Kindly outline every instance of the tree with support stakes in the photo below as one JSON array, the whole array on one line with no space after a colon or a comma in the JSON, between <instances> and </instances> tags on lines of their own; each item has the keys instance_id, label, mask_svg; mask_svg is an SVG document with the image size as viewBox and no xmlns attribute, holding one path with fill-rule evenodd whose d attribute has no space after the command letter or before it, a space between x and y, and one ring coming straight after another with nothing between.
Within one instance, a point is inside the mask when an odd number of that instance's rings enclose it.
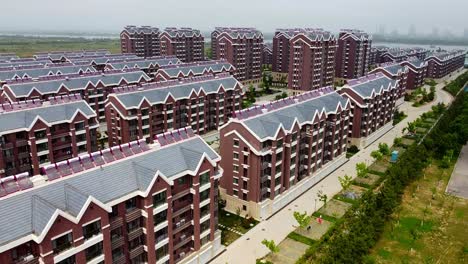
<instances>
[{"instance_id":1,"label":"tree with support stakes","mask_svg":"<svg viewBox=\"0 0 468 264\"><path fill-rule=\"evenodd\" d=\"M352 177L346 175L343 177L338 177L339 182L342 187L343 191L344 192L346 193L350 187L352 183Z\"/></svg>"},{"instance_id":2,"label":"tree with support stakes","mask_svg":"<svg viewBox=\"0 0 468 264\"><path fill-rule=\"evenodd\" d=\"M365 163L363 162L359 162L361 163L357 163L356 166L357 177L364 178L367 176L368 169Z\"/></svg>"},{"instance_id":3,"label":"tree with support stakes","mask_svg":"<svg viewBox=\"0 0 468 264\"><path fill-rule=\"evenodd\" d=\"M328 196L325 194L324 194L322 190L319 190L317 193L317 197L320 199L318 200L324 203L324 207L325 209L328 200Z\"/></svg>"},{"instance_id":4,"label":"tree with support stakes","mask_svg":"<svg viewBox=\"0 0 468 264\"><path fill-rule=\"evenodd\" d=\"M293 214L294 217L298 223L301 228L306 228L309 224L311 220L312 217L308 215L307 216L307 212L301 213L297 211L296 210Z\"/></svg>"},{"instance_id":5,"label":"tree with support stakes","mask_svg":"<svg viewBox=\"0 0 468 264\"><path fill-rule=\"evenodd\" d=\"M275 240L270 240L264 239L261 243L267 247L272 253L278 253L280 251L279 246L273 241Z\"/></svg>"}]
</instances>

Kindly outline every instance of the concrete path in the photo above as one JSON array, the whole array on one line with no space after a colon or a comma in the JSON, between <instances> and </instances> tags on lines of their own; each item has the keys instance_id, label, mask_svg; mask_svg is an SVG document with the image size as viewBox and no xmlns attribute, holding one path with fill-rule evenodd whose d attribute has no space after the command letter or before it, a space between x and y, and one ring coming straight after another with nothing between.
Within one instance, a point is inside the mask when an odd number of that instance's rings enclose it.
<instances>
[{"instance_id":1,"label":"concrete path","mask_svg":"<svg viewBox=\"0 0 468 264\"><path fill-rule=\"evenodd\" d=\"M411 103L405 102L400 107L408 116L391 130L366 148L361 150L346 163L315 186L308 190L301 196L278 212L267 220L261 222L227 247L225 252L211 262L215 264L248 264L255 263L256 259L264 256L268 253L268 249L260 243L264 239L273 240L277 243L281 242L287 235L295 229L296 221L293 216L294 211L306 212L311 215L314 211L314 208L319 209L323 204L319 202L316 195L319 190L323 191L328 197L332 197L342 189L337 177L342 177L346 174L353 177L356 177L355 164L360 162L364 162L368 165L372 164L371 152L378 149L378 143L386 143L391 146L395 137L399 137L403 136L402 129L407 126L407 123L415 120L423 113L431 110L432 106L440 102L448 104L453 100L452 96L448 93L442 90L444 86L444 80L451 81L466 70L462 70L451 77L438 80L439 84L436 85L436 99L432 102L416 108L411 106Z\"/></svg>"},{"instance_id":2,"label":"concrete path","mask_svg":"<svg viewBox=\"0 0 468 264\"><path fill-rule=\"evenodd\" d=\"M455 167L453 171L449 182L447 188L446 192L452 195L468 199L468 144L463 147L461 151Z\"/></svg>"}]
</instances>

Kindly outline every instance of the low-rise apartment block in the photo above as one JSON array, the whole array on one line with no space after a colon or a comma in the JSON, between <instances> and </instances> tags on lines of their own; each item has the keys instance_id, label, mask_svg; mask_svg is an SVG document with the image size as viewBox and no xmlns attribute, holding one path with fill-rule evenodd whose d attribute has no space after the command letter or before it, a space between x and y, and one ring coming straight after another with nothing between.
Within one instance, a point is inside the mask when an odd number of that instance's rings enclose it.
<instances>
[{"instance_id":1,"label":"low-rise apartment block","mask_svg":"<svg viewBox=\"0 0 468 264\"><path fill-rule=\"evenodd\" d=\"M240 81L245 83L250 82L256 82L260 81L261 77L262 54L263 50L263 34L255 28L231 28L217 27L211 34L212 55L214 59L218 60L222 59L226 60L233 65L236 69L234 77Z\"/></svg>"},{"instance_id":2,"label":"low-rise apartment block","mask_svg":"<svg viewBox=\"0 0 468 264\"><path fill-rule=\"evenodd\" d=\"M132 142L99 152L90 153L68 161L51 165L43 168L43 174L30 179L19 177L0 187L0 225L10 227L0 238L0 263L42 263L46 264L63 263L113 263L117 264L132 263L177 263L186 264L205 263L217 255L222 250L220 233L217 228L218 222L218 183L223 171L219 166L220 157L200 138L189 129L158 136L154 145L148 145L143 141Z\"/></svg>"},{"instance_id":3,"label":"low-rise apartment block","mask_svg":"<svg viewBox=\"0 0 468 264\"><path fill-rule=\"evenodd\" d=\"M364 76L368 72L372 39L368 34L360 30L355 30L345 29L340 31L337 42L338 42L338 46L335 57L335 77L346 79L352 79Z\"/></svg>"},{"instance_id":4,"label":"low-rise apartment block","mask_svg":"<svg viewBox=\"0 0 468 264\"><path fill-rule=\"evenodd\" d=\"M407 82L409 71L408 67L405 66L395 62L387 62L389 63L385 63L381 64L376 68L369 73L373 74L378 73L382 73L386 76L397 82L398 87L397 90L398 98L402 99L404 97L407 87ZM401 100L400 99L397 103L398 106L403 101Z\"/></svg>"},{"instance_id":5,"label":"low-rise apartment block","mask_svg":"<svg viewBox=\"0 0 468 264\"><path fill-rule=\"evenodd\" d=\"M35 80L41 77L50 76L54 76L74 74L81 74L93 72L97 71L91 66L82 65L64 64L59 64L57 65L43 66L45 65L27 67L29 66L19 67L9 70L0 71L0 84L4 84L10 81L25 80Z\"/></svg>"},{"instance_id":6,"label":"low-rise apartment block","mask_svg":"<svg viewBox=\"0 0 468 264\"><path fill-rule=\"evenodd\" d=\"M41 166L75 157L80 154L97 150L97 138L96 131L98 127L97 116L90 106L77 95L64 98L50 98L50 101L44 102L37 99L15 103L1 104L0 109L0 146L2 150L0 154L0 177L8 176L26 172L33 174L39 174Z\"/></svg>"},{"instance_id":7,"label":"low-rise apartment block","mask_svg":"<svg viewBox=\"0 0 468 264\"><path fill-rule=\"evenodd\" d=\"M120 35L121 45L121 53L131 53L141 57L146 57L161 56L160 33L159 28L148 26L143 26L139 27L135 26L126 26L123 30Z\"/></svg>"},{"instance_id":8,"label":"low-rise apartment block","mask_svg":"<svg viewBox=\"0 0 468 264\"><path fill-rule=\"evenodd\" d=\"M140 88L131 87L115 88L115 94L110 94L106 108L106 119L110 146L129 142L138 139L146 139L152 143L155 135L168 131L189 126L199 135L216 129L228 121L234 111L241 109L242 97L242 84L228 74L220 74L216 76L202 76L179 80L148 84Z\"/></svg>"},{"instance_id":9,"label":"low-rise apartment block","mask_svg":"<svg viewBox=\"0 0 468 264\"><path fill-rule=\"evenodd\" d=\"M235 70L233 65L228 62L224 60L219 60L215 61L208 61L191 63L187 63L171 65L163 66L158 69L154 76L155 81L163 81L177 79L189 78L197 76L210 75L216 75L222 73L228 73L234 76Z\"/></svg>"},{"instance_id":10,"label":"low-rise apartment block","mask_svg":"<svg viewBox=\"0 0 468 264\"><path fill-rule=\"evenodd\" d=\"M95 72L87 73L83 74L65 75L38 78L37 80L22 80L9 82L3 86L3 93L1 96L4 102L17 102L38 99L43 100L47 100L51 97L56 97L65 96L73 94L79 94L92 108L98 115L99 120L103 123L105 118L104 109L105 103L109 94L113 92L114 87L133 85L139 85L151 81L151 78L141 71L137 69L127 69L126 71L114 70L103 73Z\"/></svg>"},{"instance_id":11,"label":"low-rise apartment block","mask_svg":"<svg viewBox=\"0 0 468 264\"><path fill-rule=\"evenodd\" d=\"M172 55L175 56L183 62L189 62L200 61L204 60L204 38L200 31L195 29L189 28L167 28L160 34L161 48L161 54L168 56Z\"/></svg>"},{"instance_id":12,"label":"low-rise apartment block","mask_svg":"<svg viewBox=\"0 0 468 264\"><path fill-rule=\"evenodd\" d=\"M448 75L453 72L463 67L465 59L466 52L462 51L452 51L448 52L436 52L428 54L425 60L428 64L428 78L441 78Z\"/></svg>"},{"instance_id":13,"label":"low-rise apartment block","mask_svg":"<svg viewBox=\"0 0 468 264\"><path fill-rule=\"evenodd\" d=\"M290 47L288 83L288 88L298 92L303 91L308 91L331 85L333 84L334 74L335 53L337 46L337 40L330 32L320 29L310 30L299 33L290 39Z\"/></svg>"},{"instance_id":14,"label":"low-rise apartment block","mask_svg":"<svg viewBox=\"0 0 468 264\"><path fill-rule=\"evenodd\" d=\"M226 210L233 212L239 211L257 219L266 219L286 205L325 177L344 162L347 142L350 104L347 99L334 92L332 87L326 87L263 105L236 112L234 117L225 125L220 128L220 143L221 165L224 171L220 189L222 198L226 200Z\"/></svg>"},{"instance_id":15,"label":"low-rise apartment block","mask_svg":"<svg viewBox=\"0 0 468 264\"><path fill-rule=\"evenodd\" d=\"M339 93L345 97L350 99L351 105L351 121L349 125L348 145L357 145L360 148L365 147L377 139L390 130L393 126L393 116L395 109L396 100L399 98L397 81L392 79L381 73L367 75L358 79L349 80L347 84L339 89Z\"/></svg>"},{"instance_id":16,"label":"low-rise apartment block","mask_svg":"<svg viewBox=\"0 0 468 264\"><path fill-rule=\"evenodd\" d=\"M157 57L154 57L142 59L142 58L122 60L120 61L117 60L107 63L104 70L121 70L138 69L143 71L149 75L149 76L153 76L156 71L161 67L166 66L181 64L181 61L177 57L173 56L161 56Z\"/></svg>"},{"instance_id":17,"label":"low-rise apartment block","mask_svg":"<svg viewBox=\"0 0 468 264\"><path fill-rule=\"evenodd\" d=\"M422 86L424 83L424 78L426 78L428 70L428 64L426 61L422 60L417 57L412 57L400 63L402 65L407 67L409 71L408 72L407 80L406 89L412 90Z\"/></svg>"}]
</instances>

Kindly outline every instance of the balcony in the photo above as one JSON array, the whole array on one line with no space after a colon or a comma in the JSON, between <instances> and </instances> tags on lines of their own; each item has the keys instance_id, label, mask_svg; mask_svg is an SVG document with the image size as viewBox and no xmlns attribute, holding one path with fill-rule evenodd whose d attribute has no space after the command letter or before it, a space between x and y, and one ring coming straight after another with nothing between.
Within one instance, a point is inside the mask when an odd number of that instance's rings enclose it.
<instances>
[{"instance_id":1,"label":"balcony","mask_svg":"<svg viewBox=\"0 0 468 264\"><path fill-rule=\"evenodd\" d=\"M128 241L130 241L142 235L143 235L144 231L143 233L143 227L139 227L133 230L128 233Z\"/></svg>"},{"instance_id":2,"label":"balcony","mask_svg":"<svg viewBox=\"0 0 468 264\"><path fill-rule=\"evenodd\" d=\"M112 218L110 224L110 230L116 229L117 228L123 226L123 218L121 217L114 217L116 218Z\"/></svg>"},{"instance_id":3,"label":"balcony","mask_svg":"<svg viewBox=\"0 0 468 264\"><path fill-rule=\"evenodd\" d=\"M17 260L12 263L16 264L39 264L39 258L38 256L28 255L29 256L25 256L20 259Z\"/></svg>"},{"instance_id":4,"label":"balcony","mask_svg":"<svg viewBox=\"0 0 468 264\"><path fill-rule=\"evenodd\" d=\"M133 221L142 216L142 211L140 209L136 208L134 208L134 209L127 213L126 216L126 221L127 223Z\"/></svg>"},{"instance_id":5,"label":"balcony","mask_svg":"<svg viewBox=\"0 0 468 264\"><path fill-rule=\"evenodd\" d=\"M177 223L173 225L173 233L175 234L179 232L192 225L192 224L191 220L182 219L182 220Z\"/></svg>"},{"instance_id":6,"label":"balcony","mask_svg":"<svg viewBox=\"0 0 468 264\"><path fill-rule=\"evenodd\" d=\"M142 245L140 245L138 246L132 250L130 250L129 255L130 259L132 259L138 256L144 252L144 246Z\"/></svg>"},{"instance_id":7,"label":"balcony","mask_svg":"<svg viewBox=\"0 0 468 264\"><path fill-rule=\"evenodd\" d=\"M20 147L28 145L28 141L24 139L17 139L16 143L16 147Z\"/></svg>"},{"instance_id":8,"label":"balcony","mask_svg":"<svg viewBox=\"0 0 468 264\"><path fill-rule=\"evenodd\" d=\"M123 236L119 236L121 237L114 238L112 239L111 246L112 250L113 250L120 247L124 245L125 241Z\"/></svg>"},{"instance_id":9,"label":"balcony","mask_svg":"<svg viewBox=\"0 0 468 264\"><path fill-rule=\"evenodd\" d=\"M126 260L125 255L122 255L118 257L111 262L114 264L125 264L126 262Z\"/></svg>"},{"instance_id":10,"label":"balcony","mask_svg":"<svg viewBox=\"0 0 468 264\"><path fill-rule=\"evenodd\" d=\"M182 240L182 238L178 240L177 241L174 247L174 250L176 250L180 248L184 245L191 241L192 241L192 235L187 235L189 236L185 236Z\"/></svg>"}]
</instances>

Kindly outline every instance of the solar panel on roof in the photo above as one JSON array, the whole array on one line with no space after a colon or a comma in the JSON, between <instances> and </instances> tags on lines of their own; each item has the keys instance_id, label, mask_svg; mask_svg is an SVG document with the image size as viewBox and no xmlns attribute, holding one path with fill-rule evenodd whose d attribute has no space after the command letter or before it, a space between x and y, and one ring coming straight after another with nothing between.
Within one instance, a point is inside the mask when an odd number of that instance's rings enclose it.
<instances>
[{"instance_id":1,"label":"solar panel on roof","mask_svg":"<svg viewBox=\"0 0 468 264\"><path fill-rule=\"evenodd\" d=\"M122 153L127 157L134 155L133 151L130 148L129 144L124 144L120 146L121 148Z\"/></svg>"},{"instance_id":2,"label":"solar panel on roof","mask_svg":"<svg viewBox=\"0 0 468 264\"><path fill-rule=\"evenodd\" d=\"M33 184L29 177L29 173L25 172L27 173L24 173L16 175L16 180L18 184L22 190L28 189L33 187Z\"/></svg>"},{"instance_id":3,"label":"solar panel on roof","mask_svg":"<svg viewBox=\"0 0 468 264\"><path fill-rule=\"evenodd\" d=\"M106 149L102 151L102 158L104 159L105 163L109 163L115 161L115 157L114 156L110 151L109 149Z\"/></svg>"},{"instance_id":4,"label":"solar panel on roof","mask_svg":"<svg viewBox=\"0 0 468 264\"><path fill-rule=\"evenodd\" d=\"M141 140L139 141L140 147L142 150L142 151L146 151L150 150L150 149L145 140Z\"/></svg>"},{"instance_id":5,"label":"solar panel on roof","mask_svg":"<svg viewBox=\"0 0 468 264\"><path fill-rule=\"evenodd\" d=\"M74 158L69 160L69 165L74 173L80 172L84 170L84 169L81 164L79 159L78 158Z\"/></svg>"},{"instance_id":6,"label":"solar panel on roof","mask_svg":"<svg viewBox=\"0 0 468 264\"><path fill-rule=\"evenodd\" d=\"M118 160L124 158L125 156L121 151L119 147L120 146L115 146L117 147L112 147L111 150L112 153L115 158L116 159Z\"/></svg>"},{"instance_id":7,"label":"solar panel on roof","mask_svg":"<svg viewBox=\"0 0 468 264\"><path fill-rule=\"evenodd\" d=\"M96 166L101 166L105 164L106 162L102 156L99 152L94 152L96 153L92 153L92 155L93 161Z\"/></svg>"},{"instance_id":8,"label":"solar panel on roof","mask_svg":"<svg viewBox=\"0 0 468 264\"><path fill-rule=\"evenodd\" d=\"M19 191L20 189L14 177L15 176L11 176L1 179L1 184L2 186L8 194L10 194Z\"/></svg>"},{"instance_id":9,"label":"solar panel on roof","mask_svg":"<svg viewBox=\"0 0 468 264\"><path fill-rule=\"evenodd\" d=\"M94 165L92 160L90 156L88 155L84 155L86 156L82 156L78 157L81 162L82 165L84 169L89 169L94 167Z\"/></svg>"},{"instance_id":10,"label":"solar panel on roof","mask_svg":"<svg viewBox=\"0 0 468 264\"><path fill-rule=\"evenodd\" d=\"M8 195L7 191L0 185L0 197L4 197L4 196Z\"/></svg>"},{"instance_id":11,"label":"solar panel on roof","mask_svg":"<svg viewBox=\"0 0 468 264\"><path fill-rule=\"evenodd\" d=\"M58 170L54 167L53 167L49 169L44 170L46 171L45 172L47 176L49 181L50 181L60 178L61 176Z\"/></svg>"},{"instance_id":12,"label":"solar panel on roof","mask_svg":"<svg viewBox=\"0 0 468 264\"><path fill-rule=\"evenodd\" d=\"M72 174L73 173L69 165L65 162L60 162L62 163L57 163L58 169L62 177L65 177Z\"/></svg>"},{"instance_id":13,"label":"solar panel on roof","mask_svg":"<svg viewBox=\"0 0 468 264\"><path fill-rule=\"evenodd\" d=\"M133 153L137 154L142 152L142 150L140 146L137 142L131 142L130 145L130 147L133 152Z\"/></svg>"}]
</instances>

